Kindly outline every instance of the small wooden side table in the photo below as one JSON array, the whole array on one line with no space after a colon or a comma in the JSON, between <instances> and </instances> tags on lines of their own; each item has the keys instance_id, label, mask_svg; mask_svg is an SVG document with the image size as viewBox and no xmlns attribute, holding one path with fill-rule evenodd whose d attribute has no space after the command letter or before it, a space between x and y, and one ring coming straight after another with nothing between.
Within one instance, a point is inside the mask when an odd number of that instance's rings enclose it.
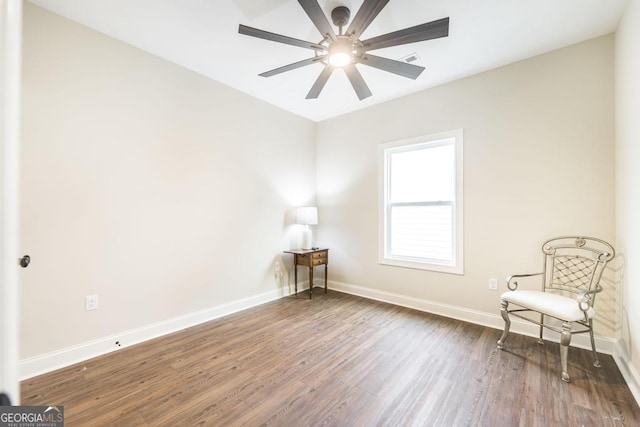
<instances>
[{"instance_id":1,"label":"small wooden side table","mask_svg":"<svg viewBox=\"0 0 640 427\"><path fill-rule=\"evenodd\" d=\"M309 276L310 288L309 297L312 298L313 280L313 267L323 265L325 266L324 286L325 294L327 293L327 276L328 254L328 248L318 248L316 249L296 249L283 252L286 253L294 254L294 261L295 293L297 296L297 266L308 266L309 270Z\"/></svg>"}]
</instances>

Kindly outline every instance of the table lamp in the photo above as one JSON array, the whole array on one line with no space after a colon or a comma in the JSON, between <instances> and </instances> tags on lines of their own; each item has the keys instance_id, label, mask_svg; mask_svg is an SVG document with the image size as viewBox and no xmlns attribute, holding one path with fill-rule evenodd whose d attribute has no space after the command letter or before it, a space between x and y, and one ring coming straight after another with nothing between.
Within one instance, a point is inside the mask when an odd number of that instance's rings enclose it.
<instances>
[{"instance_id":1,"label":"table lamp","mask_svg":"<svg viewBox=\"0 0 640 427\"><path fill-rule=\"evenodd\" d=\"M302 249L312 249L312 231L309 225L318 225L318 220L317 207L301 207L297 209L296 219L296 223L299 224L304 225L305 227L302 233Z\"/></svg>"}]
</instances>

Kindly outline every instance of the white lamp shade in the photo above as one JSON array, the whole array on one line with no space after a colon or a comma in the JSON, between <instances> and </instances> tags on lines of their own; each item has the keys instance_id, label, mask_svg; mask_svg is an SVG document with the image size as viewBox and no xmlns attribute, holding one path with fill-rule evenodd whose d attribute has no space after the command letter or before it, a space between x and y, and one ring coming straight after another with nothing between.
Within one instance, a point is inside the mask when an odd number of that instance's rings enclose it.
<instances>
[{"instance_id":1,"label":"white lamp shade","mask_svg":"<svg viewBox=\"0 0 640 427\"><path fill-rule=\"evenodd\" d=\"M318 218L317 207L301 207L297 209L296 222L297 224L310 225L318 225Z\"/></svg>"}]
</instances>

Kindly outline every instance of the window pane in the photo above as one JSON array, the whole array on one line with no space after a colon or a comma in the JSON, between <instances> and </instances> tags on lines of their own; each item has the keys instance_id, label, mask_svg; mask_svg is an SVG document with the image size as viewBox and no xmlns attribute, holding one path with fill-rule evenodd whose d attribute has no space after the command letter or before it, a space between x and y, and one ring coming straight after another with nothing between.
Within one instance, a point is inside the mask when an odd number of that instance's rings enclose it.
<instances>
[{"instance_id":1,"label":"window pane","mask_svg":"<svg viewBox=\"0 0 640 427\"><path fill-rule=\"evenodd\" d=\"M452 205L431 205L429 206L392 206L390 214L391 219L390 236L390 255L394 257L405 257L425 259L446 262L453 262L453 209Z\"/></svg>"},{"instance_id":2,"label":"window pane","mask_svg":"<svg viewBox=\"0 0 640 427\"><path fill-rule=\"evenodd\" d=\"M389 202L398 202L441 201L455 201L455 152L453 142L445 145L438 145L405 151L392 152L390 159L390 187Z\"/></svg>"}]
</instances>

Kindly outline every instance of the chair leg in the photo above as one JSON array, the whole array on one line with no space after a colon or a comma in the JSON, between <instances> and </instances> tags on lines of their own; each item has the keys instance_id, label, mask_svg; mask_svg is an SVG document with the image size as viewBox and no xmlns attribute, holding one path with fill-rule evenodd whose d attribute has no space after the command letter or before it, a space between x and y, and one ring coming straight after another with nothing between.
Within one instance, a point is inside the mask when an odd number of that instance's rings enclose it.
<instances>
[{"instance_id":1,"label":"chair leg","mask_svg":"<svg viewBox=\"0 0 640 427\"><path fill-rule=\"evenodd\" d=\"M599 363L598 355L596 350L594 337L593 328L593 324L592 319L589 319L589 329L590 337L594 359L594 366L600 368L601 366L600 361Z\"/></svg>"},{"instance_id":2,"label":"chair leg","mask_svg":"<svg viewBox=\"0 0 640 427\"><path fill-rule=\"evenodd\" d=\"M497 348L502 349L506 338L509 332L511 322L508 315L508 301L501 301L501 314L504 320L505 324L503 332L501 338L497 342Z\"/></svg>"},{"instance_id":3,"label":"chair leg","mask_svg":"<svg viewBox=\"0 0 640 427\"><path fill-rule=\"evenodd\" d=\"M561 335L560 348L561 364L562 370L561 379L566 382L570 381L567 365L568 365L568 352L569 346L571 339L571 322L562 322L562 331Z\"/></svg>"},{"instance_id":4,"label":"chair leg","mask_svg":"<svg viewBox=\"0 0 640 427\"><path fill-rule=\"evenodd\" d=\"M538 343L540 344L544 344L543 338L544 320L544 314L540 313L540 317L539 334L539 338Z\"/></svg>"}]
</instances>

